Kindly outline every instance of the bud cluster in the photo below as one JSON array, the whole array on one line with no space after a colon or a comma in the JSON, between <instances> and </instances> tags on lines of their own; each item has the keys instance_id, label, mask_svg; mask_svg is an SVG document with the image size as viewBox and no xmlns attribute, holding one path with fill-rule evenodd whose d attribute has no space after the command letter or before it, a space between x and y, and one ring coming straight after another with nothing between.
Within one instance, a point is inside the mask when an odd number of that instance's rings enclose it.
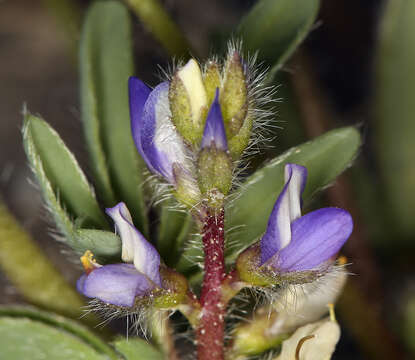
<instances>
[{"instance_id":1,"label":"bud cluster","mask_svg":"<svg viewBox=\"0 0 415 360\"><path fill-rule=\"evenodd\" d=\"M249 82L248 69L240 55L235 49L231 49L224 63L220 64L215 60L211 60L201 67L193 58L172 75L170 80L162 83L152 90L136 78L130 78L129 86L133 136L138 150L152 172L163 177L174 189L173 193L179 201L189 207L193 207L201 203L213 208L219 208L232 186L232 179L237 162L250 142L253 125L252 104L249 94Z\"/></svg>"}]
</instances>

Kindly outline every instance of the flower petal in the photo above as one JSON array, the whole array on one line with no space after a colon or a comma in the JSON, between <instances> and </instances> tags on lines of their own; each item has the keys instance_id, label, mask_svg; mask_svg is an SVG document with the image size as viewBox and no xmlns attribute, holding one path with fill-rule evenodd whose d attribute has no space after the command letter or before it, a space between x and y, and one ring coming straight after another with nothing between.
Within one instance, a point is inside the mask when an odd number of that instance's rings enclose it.
<instances>
[{"instance_id":1,"label":"flower petal","mask_svg":"<svg viewBox=\"0 0 415 360\"><path fill-rule=\"evenodd\" d=\"M161 283L159 271L160 261L160 257L157 251L134 226L132 223L131 216L125 204L122 202L111 208L107 208L106 212L114 221L117 231L120 235L122 242L122 260L126 262L133 262L136 269L156 284L156 285L161 287Z\"/></svg>"},{"instance_id":2,"label":"flower petal","mask_svg":"<svg viewBox=\"0 0 415 360\"><path fill-rule=\"evenodd\" d=\"M173 164L177 163L182 167L186 169L191 167L189 158L187 156L185 146L182 139L176 130L171 120L171 115L168 96L169 86L169 82L163 82L156 87L150 94L143 110L142 117L141 144L143 152L145 156L144 158L151 171L159 174L166 178L170 183L174 184Z\"/></svg>"},{"instance_id":3,"label":"flower petal","mask_svg":"<svg viewBox=\"0 0 415 360\"><path fill-rule=\"evenodd\" d=\"M88 274L84 274L77 280L76 285L76 287L78 291L78 292L83 293L84 291L84 286L87 275Z\"/></svg>"},{"instance_id":4,"label":"flower petal","mask_svg":"<svg viewBox=\"0 0 415 360\"><path fill-rule=\"evenodd\" d=\"M192 115L192 119L188 119L196 123L202 120L201 117L204 109L207 105L207 99L205 87L203 83L202 74L200 68L198 64L194 59L190 59L177 73L186 91L186 94L189 100Z\"/></svg>"},{"instance_id":5,"label":"flower petal","mask_svg":"<svg viewBox=\"0 0 415 360\"><path fill-rule=\"evenodd\" d=\"M261 266L279 251L288 245L291 240L291 222L301 216L301 195L304 190L307 177L307 169L302 166L294 164L286 164L285 169L285 179L286 183L275 204L269 219L266 231L260 242L261 248Z\"/></svg>"},{"instance_id":6,"label":"flower petal","mask_svg":"<svg viewBox=\"0 0 415 360\"><path fill-rule=\"evenodd\" d=\"M139 79L135 77L130 77L128 82L129 96L129 101L131 124L131 128L134 141L137 149L140 154L147 163L145 152L144 154L141 143L141 132L143 127L142 124L142 114L145 103L147 101L148 97L151 92L151 89Z\"/></svg>"},{"instance_id":7,"label":"flower petal","mask_svg":"<svg viewBox=\"0 0 415 360\"><path fill-rule=\"evenodd\" d=\"M283 342L280 355L275 359L280 360L290 360L294 359L305 360L313 360L317 359L328 360L330 359L340 338L340 328L337 322L333 321L327 318L318 322L312 323L299 328L288 339ZM297 353L299 347L301 348ZM308 339L305 342L304 339Z\"/></svg>"},{"instance_id":8,"label":"flower petal","mask_svg":"<svg viewBox=\"0 0 415 360\"><path fill-rule=\"evenodd\" d=\"M352 232L353 228L353 222L351 216L347 211L336 208L324 208L312 212L298 219L292 223L292 239L289 245L278 252L278 253L272 261L272 266L280 271L301 271L314 269L329 259L339 251Z\"/></svg>"},{"instance_id":9,"label":"flower petal","mask_svg":"<svg viewBox=\"0 0 415 360\"><path fill-rule=\"evenodd\" d=\"M226 134L221 109L219 102L219 91L217 88L215 98L212 104L208 113L205 125L201 146L202 149L208 147L214 146L218 149L225 151L228 149L227 142Z\"/></svg>"},{"instance_id":10,"label":"flower petal","mask_svg":"<svg viewBox=\"0 0 415 360\"><path fill-rule=\"evenodd\" d=\"M79 289L81 293L90 298L97 298L104 302L119 306L126 306L130 307L134 305L134 301L136 296L144 295L149 290L153 287L149 282L144 275L137 271L133 264L110 264L94 270L83 280L83 286Z\"/></svg>"}]
</instances>

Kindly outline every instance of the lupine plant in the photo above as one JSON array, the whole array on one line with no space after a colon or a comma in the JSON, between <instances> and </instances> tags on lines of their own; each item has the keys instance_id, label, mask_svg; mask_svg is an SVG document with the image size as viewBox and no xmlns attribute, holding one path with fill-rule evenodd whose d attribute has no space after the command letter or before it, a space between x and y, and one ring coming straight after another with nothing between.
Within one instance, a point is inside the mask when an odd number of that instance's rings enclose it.
<instances>
[{"instance_id":1,"label":"lupine plant","mask_svg":"<svg viewBox=\"0 0 415 360\"><path fill-rule=\"evenodd\" d=\"M75 287L87 302L88 323L96 322L93 316L103 317L106 324L118 316L126 323L128 338L118 338L109 344L74 322L35 310L25 310L26 317L33 318L25 332L41 334L34 343L42 347L43 335L60 344L61 348L47 345L50 358L70 359L163 359L196 358L200 360L246 359L255 356L282 360L307 359L330 359L340 337L340 327L336 320L334 304L344 285L347 275L346 259L338 255L353 230L353 219L347 210L329 206L310 211L310 200L320 190L328 185L352 163L360 144L359 132L353 127L335 129L256 166L254 161L278 131L284 137L284 130L275 130L277 89L273 78L309 31L315 19L319 2L310 0L297 11L286 1L261 1L245 18L231 40L226 40L226 50L204 60L193 58L172 43L168 49L175 49L183 57L164 73L161 82L152 87L134 75L129 13L121 2L109 1L98 2L89 9L83 27L80 44L81 112L93 181L92 185L63 141L47 122L25 110L22 133L26 154L60 238L76 253L84 270ZM180 42L175 26L158 7L151 8L165 25L152 29L161 42L170 42L163 30L170 29L172 38ZM257 20L266 16L274 17L282 34L274 36L276 30ZM127 1L140 15L140 2ZM17 332L25 324L11 321ZM58 311L68 315L71 309L64 306ZM143 22L152 21L143 15Z\"/></svg>"}]
</instances>

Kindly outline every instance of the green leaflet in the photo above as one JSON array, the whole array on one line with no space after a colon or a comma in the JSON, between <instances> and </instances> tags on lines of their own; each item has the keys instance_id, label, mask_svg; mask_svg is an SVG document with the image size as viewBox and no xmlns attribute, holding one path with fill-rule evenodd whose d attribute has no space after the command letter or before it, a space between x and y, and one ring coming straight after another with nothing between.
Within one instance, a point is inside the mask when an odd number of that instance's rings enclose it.
<instances>
[{"instance_id":1,"label":"green leaflet","mask_svg":"<svg viewBox=\"0 0 415 360\"><path fill-rule=\"evenodd\" d=\"M86 250L90 250L94 255L96 259L99 263L113 262L115 260L119 261L121 252L121 240L118 235L112 232L100 230L90 229L77 229L75 234L77 241L77 245L80 253L84 253Z\"/></svg>"},{"instance_id":2,"label":"green leaflet","mask_svg":"<svg viewBox=\"0 0 415 360\"><path fill-rule=\"evenodd\" d=\"M87 359L91 360L118 359L118 357L113 349L112 349L86 328L73 321L58 315L44 312L33 308L19 307L0 307L0 357L9 360L17 360L24 359L39 360L43 359L68 360Z\"/></svg>"},{"instance_id":3,"label":"green leaflet","mask_svg":"<svg viewBox=\"0 0 415 360\"><path fill-rule=\"evenodd\" d=\"M93 191L73 155L66 147L56 132L43 120L32 115L26 115L23 135L25 150L34 173L41 188L45 200L58 228L64 236L65 240L78 254L82 254L87 250L91 250L100 262L106 262L109 258L115 259L121 252L121 242L118 236L111 232L93 229L79 229L78 226L88 227L110 228L95 198ZM76 223L71 222L73 217Z\"/></svg>"},{"instance_id":4,"label":"green leaflet","mask_svg":"<svg viewBox=\"0 0 415 360\"><path fill-rule=\"evenodd\" d=\"M128 79L134 72L132 48L131 22L127 9L119 2L113 1L97 2L90 7L83 29L80 52L81 90L81 96L82 116L88 147L91 154L91 162L100 194L104 201L106 206L114 206L117 201L125 201L131 213L136 226L144 235L148 235L148 223L142 186L144 179L143 171L144 164L137 152L131 135L128 96Z\"/></svg>"},{"instance_id":5,"label":"green leaflet","mask_svg":"<svg viewBox=\"0 0 415 360\"><path fill-rule=\"evenodd\" d=\"M1 270L13 284L24 298L31 303L66 315L74 318L78 318L82 312L81 307L85 305L82 298L73 287L68 284L44 253L31 238L28 233L21 228L14 217L10 214L5 206L0 201L0 266Z\"/></svg>"},{"instance_id":6,"label":"green leaflet","mask_svg":"<svg viewBox=\"0 0 415 360\"><path fill-rule=\"evenodd\" d=\"M376 149L380 160L379 165L384 186L383 192L388 203L383 206L390 213L386 216L394 223L385 227L392 229L393 238L397 238L397 231L411 242L415 229L414 215L415 211L415 168L413 159L415 151L414 141L415 127L415 103L414 99L415 83L415 1L394 0L386 2L384 16L381 23L377 57L376 92L374 107L376 119L373 123L376 134Z\"/></svg>"},{"instance_id":7,"label":"green leaflet","mask_svg":"<svg viewBox=\"0 0 415 360\"><path fill-rule=\"evenodd\" d=\"M23 131L23 140L26 154L43 193L45 200L61 231L70 238L73 228L69 216L75 218L80 225L89 227L108 228L108 224L96 200L95 195L85 176L73 155L67 148L59 136L43 119L26 113Z\"/></svg>"},{"instance_id":8,"label":"green leaflet","mask_svg":"<svg viewBox=\"0 0 415 360\"><path fill-rule=\"evenodd\" d=\"M268 219L277 198L284 184L284 164L289 163L296 163L307 167L309 174L307 184L303 198L307 203L313 195L334 181L336 177L348 167L356 156L361 142L360 135L357 129L353 127L345 127L330 131L304 144L294 147L274 159L250 176L246 180L234 194L234 199L227 208L225 214L225 226L227 237L226 259L228 263L234 261L238 253L257 240L264 233ZM194 258L201 255L201 248L192 247L185 252L185 257ZM191 263L183 261L180 268L181 272L194 272L195 270Z\"/></svg>"},{"instance_id":9,"label":"green leaflet","mask_svg":"<svg viewBox=\"0 0 415 360\"><path fill-rule=\"evenodd\" d=\"M259 0L252 9L242 20L239 27L238 32L243 41L244 49L255 52L259 50L259 57L267 61L272 66L269 76L270 80L275 74L284 64L307 35L315 21L319 8L320 0Z\"/></svg>"},{"instance_id":10,"label":"green leaflet","mask_svg":"<svg viewBox=\"0 0 415 360\"><path fill-rule=\"evenodd\" d=\"M144 340L139 338L130 338L129 340L121 339L113 343L114 347L124 356L126 360L163 360L164 358L163 354L155 348L150 344Z\"/></svg>"}]
</instances>

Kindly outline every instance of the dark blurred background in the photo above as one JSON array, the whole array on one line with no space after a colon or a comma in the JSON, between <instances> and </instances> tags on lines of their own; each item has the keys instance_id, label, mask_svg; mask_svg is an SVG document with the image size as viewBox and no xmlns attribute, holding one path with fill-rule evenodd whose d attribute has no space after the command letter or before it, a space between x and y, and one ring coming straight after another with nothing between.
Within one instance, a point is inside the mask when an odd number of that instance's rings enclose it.
<instances>
[{"instance_id":1,"label":"dark blurred background","mask_svg":"<svg viewBox=\"0 0 415 360\"><path fill-rule=\"evenodd\" d=\"M412 254L403 252L390 259L381 246L375 251L372 247L373 238L376 234L376 222L365 221L368 208L363 190L355 190L364 187L369 191L378 171L372 148L373 136L372 128L373 114L371 107L374 91L374 60L378 26L384 3L380 0L323 0L318 20L312 32L279 76L282 101L277 107L279 111L278 119L285 129L280 131L272 151L280 153L289 146L318 134L333 127L356 123L362 130L365 141L356 167L367 173L370 181L363 181L361 175L354 175L359 170L349 171L347 180L342 178L326 196L332 204L355 209L355 217L359 230L345 251L353 263L358 291L364 292L367 300L362 306L369 306L382 319L384 327L381 332L385 337L372 340L390 342L392 358L402 358L404 352L403 337L398 330L406 300L415 286L413 278ZM0 194L13 213L47 253L52 261L72 284L79 275L81 269L73 264L77 260L67 254L64 247L53 240L49 233L49 225L39 192L30 182L31 176L24 153L20 134L23 106L47 120L58 132L88 173L87 158L83 143L79 111L77 58L75 50L76 31L72 39L56 19L51 1L19 0L2 0L0 6ZM256 2L251 0L207 1L181 0L165 0L164 5L185 33L199 57L207 56L212 49L211 39L233 30L242 16ZM165 67L170 61L168 55L134 17L135 52L137 75L152 85L157 82L158 65ZM345 330L334 359L365 359L365 351L356 341L352 331L348 330L350 324L345 324ZM22 298L0 272L0 303L22 302ZM284 123L287 104L296 106L302 123ZM85 10L89 1L73 0L75 6ZM74 30L82 19L74 19ZM340 312L339 318L346 315Z\"/></svg>"}]
</instances>

